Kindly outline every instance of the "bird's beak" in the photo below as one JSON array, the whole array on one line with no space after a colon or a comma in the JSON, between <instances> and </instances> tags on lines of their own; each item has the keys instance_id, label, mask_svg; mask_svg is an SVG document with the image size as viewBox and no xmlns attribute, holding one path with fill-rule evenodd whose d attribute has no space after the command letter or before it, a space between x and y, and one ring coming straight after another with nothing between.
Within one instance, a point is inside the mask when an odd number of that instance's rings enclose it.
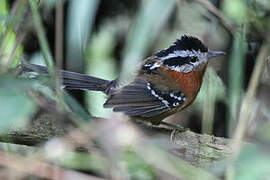
<instances>
[{"instance_id":1,"label":"bird's beak","mask_svg":"<svg viewBox=\"0 0 270 180\"><path fill-rule=\"evenodd\" d=\"M207 56L208 59L218 56L225 55L225 52L221 51L208 51Z\"/></svg>"}]
</instances>

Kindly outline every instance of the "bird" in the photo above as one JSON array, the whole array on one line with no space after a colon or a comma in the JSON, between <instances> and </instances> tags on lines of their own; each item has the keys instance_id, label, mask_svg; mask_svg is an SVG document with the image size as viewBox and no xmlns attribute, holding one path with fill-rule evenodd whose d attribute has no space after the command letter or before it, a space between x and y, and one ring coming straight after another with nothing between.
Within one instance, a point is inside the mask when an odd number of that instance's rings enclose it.
<instances>
[{"instance_id":1,"label":"bird","mask_svg":"<svg viewBox=\"0 0 270 180\"><path fill-rule=\"evenodd\" d=\"M142 61L139 69L134 79L129 83L121 86L117 79L111 81L87 75L64 70L60 70L62 80L62 84L65 89L74 89L96 91L100 91L106 94L107 98L103 106L105 108L111 108L115 112L121 112L127 115L133 119L139 119L143 121L149 122L155 125L159 125L167 117L186 108L193 103L197 96L202 84L204 75L210 59L225 54L223 51L210 51L197 37L185 35L183 35L167 48L159 51ZM22 69L26 71L35 71L45 73L49 73L46 67L38 65L22 63Z\"/></svg>"}]
</instances>

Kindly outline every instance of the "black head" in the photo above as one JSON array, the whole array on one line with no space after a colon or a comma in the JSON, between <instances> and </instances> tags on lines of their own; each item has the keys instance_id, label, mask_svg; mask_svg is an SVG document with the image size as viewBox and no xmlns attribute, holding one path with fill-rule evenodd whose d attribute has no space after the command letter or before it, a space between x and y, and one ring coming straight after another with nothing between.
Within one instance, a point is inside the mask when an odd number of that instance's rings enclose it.
<instances>
[{"instance_id":1,"label":"black head","mask_svg":"<svg viewBox=\"0 0 270 180\"><path fill-rule=\"evenodd\" d=\"M207 52L208 50L208 49L198 38L190 36L184 35L180 38L182 39L177 39L169 48L162 50L156 53L155 55L159 57L163 57L169 54L174 52L175 51L183 51L188 50L190 51L195 50L193 51Z\"/></svg>"},{"instance_id":2,"label":"black head","mask_svg":"<svg viewBox=\"0 0 270 180\"><path fill-rule=\"evenodd\" d=\"M209 51L207 47L197 38L189 36L184 35L179 39L175 42L168 48L160 51L155 54L156 58L158 59L165 65L171 69L181 72L187 73L197 68L202 66L207 65L209 59L224 54L224 52L218 51Z\"/></svg>"}]
</instances>

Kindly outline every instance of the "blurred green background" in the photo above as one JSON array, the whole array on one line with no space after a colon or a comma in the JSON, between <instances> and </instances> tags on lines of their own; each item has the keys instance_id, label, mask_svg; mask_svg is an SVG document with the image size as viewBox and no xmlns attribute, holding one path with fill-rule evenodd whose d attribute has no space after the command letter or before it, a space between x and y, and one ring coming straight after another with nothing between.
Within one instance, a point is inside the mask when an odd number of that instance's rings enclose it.
<instances>
[{"instance_id":1,"label":"blurred green background","mask_svg":"<svg viewBox=\"0 0 270 180\"><path fill-rule=\"evenodd\" d=\"M102 108L106 96L99 92L91 92L73 91L69 92L77 101L56 87L56 92L41 83L24 78L18 78L14 76L14 68L22 61L38 64L47 65L54 80L52 84L58 83L54 75L55 69L64 69L87 74L106 79L112 80L118 77L125 82L134 76L142 60L159 50L167 47L183 34L199 37L211 50L221 50L226 52L226 56L211 61L206 73L200 93L193 105L185 110L170 117L165 120L190 128L192 131L253 142L255 147L246 147L237 159L240 164L245 163L249 166L234 165L235 171L223 172L217 176L235 179L256 179L270 177L270 166L268 158L270 149L270 62L267 58L269 54L270 21L270 0L264 0L148 0L62 0L0 0L0 122L1 130L7 132L15 126L20 127L25 126L42 111L40 107L27 92L33 89L58 102L59 111L66 111L65 107L74 104L69 108L75 112L73 120L76 124L79 119L88 120L91 116L106 117L110 118L112 114L111 110ZM130 176L140 179L153 179L158 176L150 166L142 160L138 160L134 154L130 153L126 158L130 160L132 165L128 171ZM217 167L225 167L223 163Z\"/></svg>"}]
</instances>

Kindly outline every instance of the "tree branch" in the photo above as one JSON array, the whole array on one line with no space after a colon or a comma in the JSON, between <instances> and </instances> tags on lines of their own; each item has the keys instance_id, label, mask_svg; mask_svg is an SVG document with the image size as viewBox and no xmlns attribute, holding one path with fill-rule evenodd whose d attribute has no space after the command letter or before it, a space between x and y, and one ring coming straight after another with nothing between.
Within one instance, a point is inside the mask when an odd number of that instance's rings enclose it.
<instances>
[{"instance_id":1,"label":"tree branch","mask_svg":"<svg viewBox=\"0 0 270 180\"><path fill-rule=\"evenodd\" d=\"M139 125L140 129L151 137L158 137L158 139L163 140L168 143L173 145L167 150L172 153L189 162L193 165L203 167L210 164L224 159L229 156L233 152L229 145L230 140L223 138L216 137L204 134L199 134L189 131L184 132L174 131L170 129L162 127L155 127L147 125L143 123ZM59 124L54 124L55 121L48 115L43 115L38 118L32 123L31 127L26 130L22 130L18 129L7 133L0 133L0 141L2 142L18 144L33 146L45 142L54 137L61 137L68 136L67 140L75 142L70 137L67 130L63 130L63 125Z\"/></svg>"}]
</instances>

